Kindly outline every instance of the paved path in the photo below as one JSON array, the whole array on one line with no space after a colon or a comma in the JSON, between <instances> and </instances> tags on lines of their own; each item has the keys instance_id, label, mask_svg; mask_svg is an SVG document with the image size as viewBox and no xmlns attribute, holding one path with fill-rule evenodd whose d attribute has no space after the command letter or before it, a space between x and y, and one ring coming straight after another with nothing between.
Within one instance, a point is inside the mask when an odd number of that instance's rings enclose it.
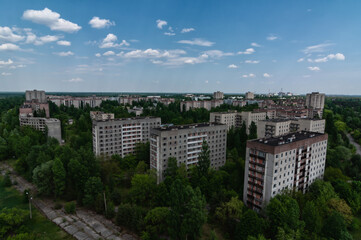
<instances>
[{"instance_id":1,"label":"paved path","mask_svg":"<svg viewBox=\"0 0 361 240\"><path fill-rule=\"evenodd\" d=\"M356 143L351 135L352 134L347 133L347 136L350 142L350 143L354 145L356 149L356 153L360 155L361 155L361 146L357 143Z\"/></svg>"},{"instance_id":2,"label":"paved path","mask_svg":"<svg viewBox=\"0 0 361 240\"><path fill-rule=\"evenodd\" d=\"M54 207L54 201L51 199L47 199L33 198L32 204L36 207L48 218L76 239L81 240L97 240L101 239L114 240L136 240L138 238L125 232L118 226L114 224L103 216L83 208L76 208L76 214L66 214L63 209L55 210ZM36 192L36 187L32 184L28 182L23 178L15 173L14 169L4 162L0 162L0 172L3 176L9 171L12 182L17 182L17 184L13 185L19 192L23 193L27 189L31 190L32 194Z\"/></svg>"}]
</instances>

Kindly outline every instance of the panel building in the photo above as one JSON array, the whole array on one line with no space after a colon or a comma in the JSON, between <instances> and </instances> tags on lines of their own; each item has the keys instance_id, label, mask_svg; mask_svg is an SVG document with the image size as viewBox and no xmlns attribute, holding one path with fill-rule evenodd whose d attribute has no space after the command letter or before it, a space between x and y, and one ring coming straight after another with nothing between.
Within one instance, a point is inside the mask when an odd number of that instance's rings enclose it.
<instances>
[{"instance_id":1,"label":"panel building","mask_svg":"<svg viewBox=\"0 0 361 240\"><path fill-rule=\"evenodd\" d=\"M252 92L246 92L245 94L245 98L248 99L254 99L254 93Z\"/></svg>"},{"instance_id":2,"label":"panel building","mask_svg":"<svg viewBox=\"0 0 361 240\"><path fill-rule=\"evenodd\" d=\"M92 122L93 146L93 150L96 155L101 155L110 156L114 154L118 154L122 157L134 153L137 142L145 142L149 141L150 133L150 129L159 127L161 124L161 118L157 117L141 117L120 119L97 117L93 117ZM104 116L103 113L98 113Z\"/></svg>"},{"instance_id":3,"label":"panel building","mask_svg":"<svg viewBox=\"0 0 361 240\"><path fill-rule=\"evenodd\" d=\"M198 162L198 156L201 151L203 140L207 141L209 147L211 167L217 169L225 164L226 156L227 126L223 124L211 123L202 123L200 124L196 124L155 128L151 130L150 145L150 168L157 170L157 175L158 183L164 180L164 172L168 166L168 161L169 157L175 157L177 160L179 165L183 163L187 166L187 169L192 166L196 165Z\"/></svg>"},{"instance_id":4,"label":"panel building","mask_svg":"<svg viewBox=\"0 0 361 240\"><path fill-rule=\"evenodd\" d=\"M265 120L267 116L267 112L243 112L232 111L228 112L211 112L210 115L210 122L213 122L222 124L226 124L228 128L228 130L233 127L238 128L242 126L243 122L245 122L247 129L247 133L249 133L249 126L251 125L252 121L256 123L261 120Z\"/></svg>"},{"instance_id":5,"label":"panel building","mask_svg":"<svg viewBox=\"0 0 361 240\"><path fill-rule=\"evenodd\" d=\"M262 120L257 122L257 134L258 138L270 137L274 137L284 135L293 132L301 131L306 131L324 133L325 129L325 119L314 119L302 118L300 119L272 119Z\"/></svg>"},{"instance_id":6,"label":"panel building","mask_svg":"<svg viewBox=\"0 0 361 240\"><path fill-rule=\"evenodd\" d=\"M325 94L317 92L311 92L313 93L308 93L306 96L306 104L305 102L306 107L311 108L319 109L323 109L324 108Z\"/></svg>"},{"instance_id":7,"label":"panel building","mask_svg":"<svg viewBox=\"0 0 361 240\"><path fill-rule=\"evenodd\" d=\"M219 91L213 93L213 98L219 100L220 99L221 101L224 97L224 93Z\"/></svg>"},{"instance_id":8,"label":"panel building","mask_svg":"<svg viewBox=\"0 0 361 240\"><path fill-rule=\"evenodd\" d=\"M324 174L326 158L328 134L302 131L301 132L293 133L279 137L253 140L247 142L245 170L243 201L248 207L257 211L262 209L272 198L286 189L292 189L304 192L317 179L322 179Z\"/></svg>"},{"instance_id":9,"label":"panel building","mask_svg":"<svg viewBox=\"0 0 361 240\"><path fill-rule=\"evenodd\" d=\"M61 143L62 143L61 132L61 124L60 120L53 118L49 118L33 117L30 115L20 115L19 118L20 126L29 126L33 128L38 131L47 132L48 137L52 137L56 139Z\"/></svg>"}]
</instances>

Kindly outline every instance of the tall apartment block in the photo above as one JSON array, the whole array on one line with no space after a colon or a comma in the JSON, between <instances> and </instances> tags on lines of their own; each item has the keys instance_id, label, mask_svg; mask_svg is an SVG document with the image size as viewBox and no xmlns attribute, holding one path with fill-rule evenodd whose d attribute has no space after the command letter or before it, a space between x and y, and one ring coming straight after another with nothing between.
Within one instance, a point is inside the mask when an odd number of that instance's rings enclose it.
<instances>
[{"instance_id":1,"label":"tall apartment block","mask_svg":"<svg viewBox=\"0 0 361 240\"><path fill-rule=\"evenodd\" d=\"M41 90L27 90L25 93L26 102L30 102L35 100L36 102L41 103L47 103L47 99L46 96L45 91Z\"/></svg>"},{"instance_id":2,"label":"tall apartment block","mask_svg":"<svg viewBox=\"0 0 361 240\"><path fill-rule=\"evenodd\" d=\"M161 124L161 118L157 117L143 117L119 119L115 119L111 117L105 117L104 113L99 113L102 117L92 117L93 150L96 155L101 155L110 156L114 154L118 154L122 157L134 153L137 142L145 142L149 141L151 128L158 128Z\"/></svg>"},{"instance_id":3,"label":"tall apartment block","mask_svg":"<svg viewBox=\"0 0 361 240\"><path fill-rule=\"evenodd\" d=\"M317 92L311 92L313 93L308 93L306 96L306 101L305 105L310 108L322 109L324 108L325 94Z\"/></svg>"},{"instance_id":4,"label":"tall apartment block","mask_svg":"<svg viewBox=\"0 0 361 240\"><path fill-rule=\"evenodd\" d=\"M199 153L201 152L203 140L207 141L209 147L211 167L217 169L225 164L226 156L227 126L223 124L211 123L204 123L200 124L196 124L155 128L151 130L150 145L150 166L152 169L156 169L158 183L164 180L164 172L168 166L168 161L169 157L175 157L177 160L179 165L184 163L188 168L197 164Z\"/></svg>"},{"instance_id":5,"label":"tall apartment block","mask_svg":"<svg viewBox=\"0 0 361 240\"><path fill-rule=\"evenodd\" d=\"M261 120L265 120L268 113L264 112L242 112L232 111L230 112L211 112L210 115L210 122L213 122L227 125L228 129L232 127L234 127L238 128L242 126L243 122L245 122L247 129L247 134L249 131L249 126L251 125L252 121L256 123Z\"/></svg>"},{"instance_id":6,"label":"tall apartment block","mask_svg":"<svg viewBox=\"0 0 361 240\"><path fill-rule=\"evenodd\" d=\"M253 140L247 142L246 155L243 202L250 208L259 211L270 201L270 199L286 189L293 189L305 192L310 185L317 179L322 179L324 174L326 158L328 134L302 131L301 132L293 133L279 137Z\"/></svg>"},{"instance_id":7,"label":"tall apartment block","mask_svg":"<svg viewBox=\"0 0 361 240\"><path fill-rule=\"evenodd\" d=\"M245 94L245 98L248 99L254 99L254 93L252 92L246 92Z\"/></svg>"},{"instance_id":8,"label":"tall apartment block","mask_svg":"<svg viewBox=\"0 0 361 240\"><path fill-rule=\"evenodd\" d=\"M47 102L47 98L45 92L46 91L32 90L27 90L25 93L25 97L26 99L24 103L20 108L19 110L21 114L28 114L29 112L33 113L35 111L44 110L46 118L50 118L49 106Z\"/></svg>"},{"instance_id":9,"label":"tall apartment block","mask_svg":"<svg viewBox=\"0 0 361 240\"><path fill-rule=\"evenodd\" d=\"M213 93L213 98L218 100L221 99L221 101L224 97L224 93L219 91Z\"/></svg>"},{"instance_id":10,"label":"tall apartment block","mask_svg":"<svg viewBox=\"0 0 361 240\"><path fill-rule=\"evenodd\" d=\"M258 138L270 137L274 137L284 135L293 132L301 131L306 131L324 133L325 129L325 119L316 119L302 118L300 119L270 119L258 121L257 126L257 134Z\"/></svg>"}]
</instances>

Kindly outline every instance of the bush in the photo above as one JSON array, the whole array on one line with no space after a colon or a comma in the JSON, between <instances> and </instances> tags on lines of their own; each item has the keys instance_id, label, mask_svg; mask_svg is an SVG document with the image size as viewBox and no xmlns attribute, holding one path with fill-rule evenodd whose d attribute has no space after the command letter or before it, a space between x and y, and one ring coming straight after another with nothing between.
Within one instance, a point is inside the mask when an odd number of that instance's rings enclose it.
<instances>
[{"instance_id":1,"label":"bush","mask_svg":"<svg viewBox=\"0 0 361 240\"><path fill-rule=\"evenodd\" d=\"M118 225L126 227L138 233L140 233L144 228L144 218L147 212L142 208L138 206L134 205L126 204L121 204L118 208L118 212L116 218L116 222Z\"/></svg>"},{"instance_id":2,"label":"bush","mask_svg":"<svg viewBox=\"0 0 361 240\"><path fill-rule=\"evenodd\" d=\"M2 183L4 187L10 187L12 184L10 177L8 173L6 173L3 179L3 182Z\"/></svg>"},{"instance_id":3,"label":"bush","mask_svg":"<svg viewBox=\"0 0 361 240\"><path fill-rule=\"evenodd\" d=\"M61 209L62 208L62 204L58 202L56 202L54 206L54 209L57 210Z\"/></svg>"},{"instance_id":4,"label":"bush","mask_svg":"<svg viewBox=\"0 0 361 240\"><path fill-rule=\"evenodd\" d=\"M69 214L74 214L76 209L76 205L75 202L69 202L65 204L64 208L66 213Z\"/></svg>"},{"instance_id":5,"label":"bush","mask_svg":"<svg viewBox=\"0 0 361 240\"><path fill-rule=\"evenodd\" d=\"M109 202L107 205L107 210L105 216L109 219L111 219L115 217L115 209L114 204L113 202Z\"/></svg>"}]
</instances>

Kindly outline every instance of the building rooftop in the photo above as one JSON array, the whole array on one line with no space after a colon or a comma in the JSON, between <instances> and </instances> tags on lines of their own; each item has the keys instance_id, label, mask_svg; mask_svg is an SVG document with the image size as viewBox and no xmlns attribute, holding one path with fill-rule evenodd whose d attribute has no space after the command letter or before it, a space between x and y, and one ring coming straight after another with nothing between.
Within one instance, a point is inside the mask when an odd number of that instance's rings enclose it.
<instances>
[{"instance_id":1,"label":"building rooftop","mask_svg":"<svg viewBox=\"0 0 361 240\"><path fill-rule=\"evenodd\" d=\"M258 142L256 143L272 146L276 146L288 144L294 142L301 141L309 138L313 138L319 136L326 135L322 133L321 133L305 131L301 131L301 132L290 133L288 134L276 137L263 138L249 141L252 142Z\"/></svg>"},{"instance_id":2,"label":"building rooftop","mask_svg":"<svg viewBox=\"0 0 361 240\"><path fill-rule=\"evenodd\" d=\"M218 126L226 126L225 124L215 123L196 123L198 124L180 125L163 125L162 127L154 128L155 130L162 131L180 130L185 129L199 128L203 127Z\"/></svg>"}]
</instances>

